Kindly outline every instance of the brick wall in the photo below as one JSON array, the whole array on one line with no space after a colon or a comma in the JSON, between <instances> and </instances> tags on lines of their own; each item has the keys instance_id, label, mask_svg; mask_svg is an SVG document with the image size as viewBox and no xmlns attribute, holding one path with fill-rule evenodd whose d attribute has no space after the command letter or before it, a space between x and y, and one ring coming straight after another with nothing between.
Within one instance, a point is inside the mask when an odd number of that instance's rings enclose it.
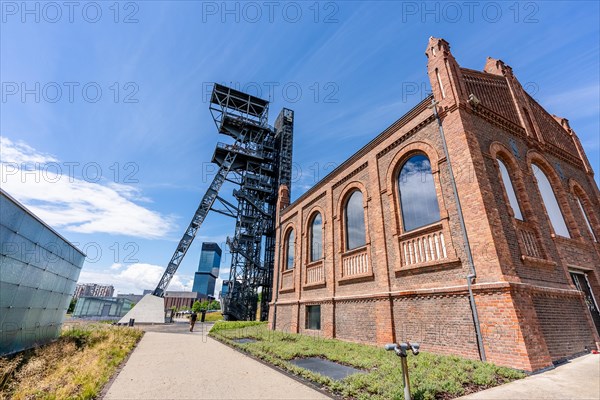
<instances>
[{"instance_id":1,"label":"brick wall","mask_svg":"<svg viewBox=\"0 0 600 400\"><path fill-rule=\"evenodd\" d=\"M600 339L569 276L569 269L585 270L595 295L600 297L600 244L593 242L575 199L581 197L594 229L600 237L600 196L589 163L567 121L555 117L556 123L527 96L509 68L499 60L487 59L484 73L461 68L453 57L447 42L432 37L427 48L429 78L443 127L477 277L472 283L479 315L485 351L489 361L530 371L548 367L552 361L578 352ZM432 98L425 99L283 211L280 230L295 229L296 247L294 272L284 279L294 282L279 293L277 327L290 326L293 331L379 345L392 341L409 340L421 341L423 350L479 358L475 329L466 284L471 271L449 170L436 120L428 106ZM408 232L403 229L397 180L400 168L409 157L419 152L429 158L440 211L440 222ZM367 243L363 250L369 264L369 272L348 280L344 273L344 261L353 254L345 249L344 214L345 198L355 189L363 192ZM551 181L571 235L570 239L554 236L531 169L533 161L545 170ZM309 261L309 224L316 211L323 217L323 259L315 264ZM435 236L446 251L443 258L411 261L409 247L426 241ZM498 168L498 158L507 166L524 220L515 220ZM321 303L321 331L305 330L305 306ZM550 126L560 138L561 151L554 142L545 142L539 126ZM322 268L323 282L307 283L308 269ZM467 100L474 90L481 97L479 106ZM279 282L282 265L276 265L275 282Z\"/></svg>"},{"instance_id":2,"label":"brick wall","mask_svg":"<svg viewBox=\"0 0 600 400\"><path fill-rule=\"evenodd\" d=\"M592 333L589 325L583 322L586 318L584 305L581 298L577 297L562 297L546 295L537 295L533 297L533 302L539 319L542 332L546 341L549 353L553 362L584 351L595 347Z\"/></svg>"}]
</instances>

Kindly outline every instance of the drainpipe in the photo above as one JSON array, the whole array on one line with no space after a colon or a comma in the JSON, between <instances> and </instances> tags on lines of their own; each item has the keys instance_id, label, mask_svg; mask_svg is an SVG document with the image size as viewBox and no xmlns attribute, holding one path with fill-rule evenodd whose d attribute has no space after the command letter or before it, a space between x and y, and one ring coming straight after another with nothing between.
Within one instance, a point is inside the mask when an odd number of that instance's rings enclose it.
<instances>
[{"instance_id":1,"label":"drainpipe","mask_svg":"<svg viewBox=\"0 0 600 400\"><path fill-rule=\"evenodd\" d=\"M469 241L466 229L461 205L452 168L452 164L450 158L441 119L437 111L437 106L438 102L433 98L431 107L437 121L442 142L444 153L446 158L452 187L460 224L467 257L470 270L469 275L466 276L470 303L477 339L479 353L481 361L486 361L486 357L476 305L472 289L472 284L477 277Z\"/></svg>"}]
</instances>

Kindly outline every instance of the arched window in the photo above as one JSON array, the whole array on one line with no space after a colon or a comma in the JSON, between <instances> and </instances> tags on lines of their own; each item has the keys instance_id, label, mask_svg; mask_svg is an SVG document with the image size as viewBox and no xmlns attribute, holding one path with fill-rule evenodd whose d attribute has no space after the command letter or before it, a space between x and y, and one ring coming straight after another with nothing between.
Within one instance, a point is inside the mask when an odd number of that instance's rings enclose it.
<instances>
[{"instance_id":1,"label":"arched window","mask_svg":"<svg viewBox=\"0 0 600 400\"><path fill-rule=\"evenodd\" d=\"M294 260L295 242L294 231L290 230L287 236L285 244L286 252L286 270L288 270L293 269L294 265Z\"/></svg>"},{"instance_id":2,"label":"arched window","mask_svg":"<svg viewBox=\"0 0 600 400\"><path fill-rule=\"evenodd\" d=\"M580 210L583 215L588 229L592 237L595 242L598 242L598 240L593 229L592 229L590 221L587 215L583 206L583 204L579 196L576 196L577 202L579 206Z\"/></svg>"},{"instance_id":3,"label":"arched window","mask_svg":"<svg viewBox=\"0 0 600 400\"><path fill-rule=\"evenodd\" d=\"M355 190L351 195L346 204L345 211L346 249L349 250L353 249L366 245L366 240L365 223L363 201L363 195L361 191Z\"/></svg>"},{"instance_id":4,"label":"arched window","mask_svg":"<svg viewBox=\"0 0 600 400\"><path fill-rule=\"evenodd\" d=\"M420 154L411 157L406 161L401 170L399 176L399 185L401 208L404 230L409 231L436 222L440 220L440 215L438 201L432 175L430 163L429 159L425 156Z\"/></svg>"},{"instance_id":5,"label":"arched window","mask_svg":"<svg viewBox=\"0 0 600 400\"><path fill-rule=\"evenodd\" d=\"M568 230L561 210L549 180L545 173L535 164L532 164L532 169L535 176L545 209L556 234L562 236L569 238L571 237Z\"/></svg>"},{"instance_id":6,"label":"arched window","mask_svg":"<svg viewBox=\"0 0 600 400\"><path fill-rule=\"evenodd\" d=\"M322 217L320 213L316 213L311 223L310 232L310 262L319 260L323 258L322 245L322 240L323 236L322 229Z\"/></svg>"},{"instance_id":7,"label":"arched window","mask_svg":"<svg viewBox=\"0 0 600 400\"><path fill-rule=\"evenodd\" d=\"M507 168L503 162L499 159L497 159L498 164L501 172L502 181L509 200L510 205L514 213L515 219L523 220L522 214L519 205L515 191Z\"/></svg>"}]
</instances>

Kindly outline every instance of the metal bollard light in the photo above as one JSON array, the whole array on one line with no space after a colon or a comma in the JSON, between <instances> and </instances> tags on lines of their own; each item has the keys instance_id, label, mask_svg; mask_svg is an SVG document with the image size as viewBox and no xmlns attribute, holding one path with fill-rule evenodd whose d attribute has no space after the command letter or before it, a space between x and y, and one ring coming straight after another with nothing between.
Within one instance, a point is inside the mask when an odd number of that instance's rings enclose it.
<instances>
[{"instance_id":1,"label":"metal bollard light","mask_svg":"<svg viewBox=\"0 0 600 400\"><path fill-rule=\"evenodd\" d=\"M418 355L420 346L418 343L414 343L406 342L407 343L393 344L386 344L384 347L386 351L394 351L401 359L401 364L403 380L404 392L404 400L411 400L410 389L410 384L408 371L407 356L407 350L410 348L414 355Z\"/></svg>"}]
</instances>

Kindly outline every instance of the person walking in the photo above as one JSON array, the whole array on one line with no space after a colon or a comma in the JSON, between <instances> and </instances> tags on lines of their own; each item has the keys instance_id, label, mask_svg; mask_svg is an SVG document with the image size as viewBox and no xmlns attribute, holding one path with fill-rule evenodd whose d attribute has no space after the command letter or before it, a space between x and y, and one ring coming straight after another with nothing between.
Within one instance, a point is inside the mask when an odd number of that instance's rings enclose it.
<instances>
[{"instance_id":1,"label":"person walking","mask_svg":"<svg viewBox=\"0 0 600 400\"><path fill-rule=\"evenodd\" d=\"M193 311L190 317L190 332L193 332L194 326L196 322L197 318L197 313L194 311Z\"/></svg>"}]
</instances>

